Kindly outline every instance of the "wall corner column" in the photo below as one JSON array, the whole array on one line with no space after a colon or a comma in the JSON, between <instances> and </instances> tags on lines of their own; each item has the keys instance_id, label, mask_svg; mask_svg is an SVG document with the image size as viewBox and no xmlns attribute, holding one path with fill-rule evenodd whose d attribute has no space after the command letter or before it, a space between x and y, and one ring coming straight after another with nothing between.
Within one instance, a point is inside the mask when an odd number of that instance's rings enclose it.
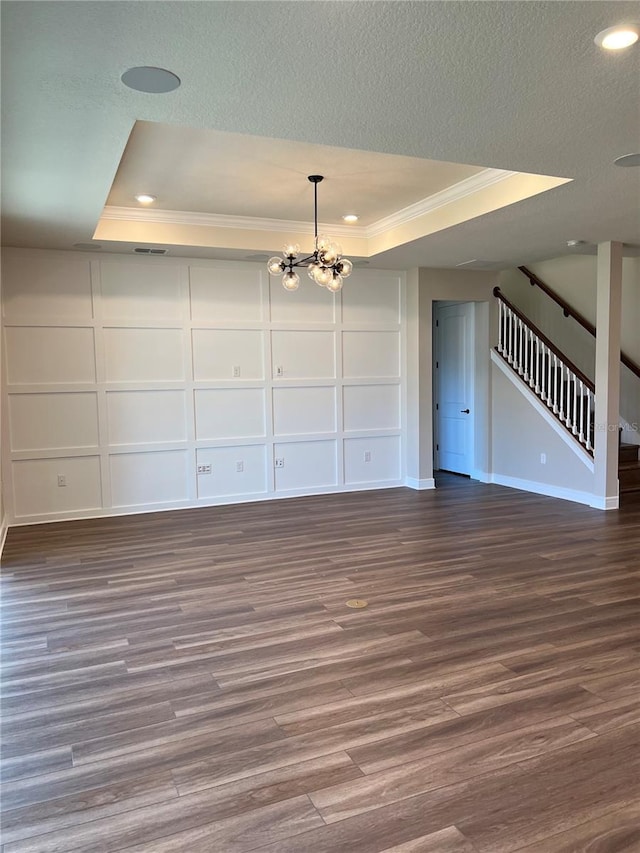
<instances>
[{"instance_id":1,"label":"wall corner column","mask_svg":"<svg viewBox=\"0 0 640 853\"><path fill-rule=\"evenodd\" d=\"M618 454L620 407L620 378L622 263L622 244L617 241L598 244L597 255L596 337L595 398L594 505L601 509L617 509L619 505L618 480Z\"/></svg>"}]
</instances>

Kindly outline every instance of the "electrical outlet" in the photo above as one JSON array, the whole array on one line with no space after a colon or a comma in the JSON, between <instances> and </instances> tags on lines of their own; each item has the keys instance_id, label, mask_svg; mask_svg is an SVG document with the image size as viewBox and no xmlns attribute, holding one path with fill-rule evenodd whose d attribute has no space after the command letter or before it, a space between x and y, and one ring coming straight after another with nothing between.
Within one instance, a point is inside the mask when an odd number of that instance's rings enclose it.
<instances>
[{"instance_id":1,"label":"electrical outlet","mask_svg":"<svg viewBox=\"0 0 640 853\"><path fill-rule=\"evenodd\" d=\"M58 475L57 479L57 483L58 487L66 487L67 485L67 480L65 475Z\"/></svg>"},{"instance_id":2,"label":"electrical outlet","mask_svg":"<svg viewBox=\"0 0 640 853\"><path fill-rule=\"evenodd\" d=\"M545 465L547 461L546 453L541 453L540 456L540 463L543 465Z\"/></svg>"},{"instance_id":3,"label":"electrical outlet","mask_svg":"<svg viewBox=\"0 0 640 853\"><path fill-rule=\"evenodd\" d=\"M244 470L244 465L243 461L237 461L236 464L236 473L242 473Z\"/></svg>"},{"instance_id":4,"label":"electrical outlet","mask_svg":"<svg viewBox=\"0 0 640 853\"><path fill-rule=\"evenodd\" d=\"M241 369L239 365L233 366L232 373L232 374L234 378L239 378L241 375Z\"/></svg>"},{"instance_id":5,"label":"electrical outlet","mask_svg":"<svg viewBox=\"0 0 640 853\"><path fill-rule=\"evenodd\" d=\"M212 474L212 468L211 464L197 464L197 474Z\"/></svg>"},{"instance_id":6,"label":"electrical outlet","mask_svg":"<svg viewBox=\"0 0 640 853\"><path fill-rule=\"evenodd\" d=\"M365 451L364 454L364 462L371 462L371 452L369 451Z\"/></svg>"},{"instance_id":7,"label":"electrical outlet","mask_svg":"<svg viewBox=\"0 0 640 853\"><path fill-rule=\"evenodd\" d=\"M283 366L276 366L275 371L276 376L279 377L283 377L284 375L284 370Z\"/></svg>"},{"instance_id":8,"label":"electrical outlet","mask_svg":"<svg viewBox=\"0 0 640 853\"><path fill-rule=\"evenodd\" d=\"M277 468L284 468L285 462L284 458L276 458L274 461L274 467Z\"/></svg>"}]
</instances>

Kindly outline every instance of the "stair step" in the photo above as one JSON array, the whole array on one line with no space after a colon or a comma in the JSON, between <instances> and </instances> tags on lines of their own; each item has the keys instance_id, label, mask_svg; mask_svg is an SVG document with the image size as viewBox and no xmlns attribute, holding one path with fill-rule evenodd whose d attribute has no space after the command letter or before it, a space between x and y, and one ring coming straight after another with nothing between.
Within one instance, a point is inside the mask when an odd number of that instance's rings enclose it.
<instances>
[{"instance_id":1,"label":"stair step","mask_svg":"<svg viewBox=\"0 0 640 853\"><path fill-rule=\"evenodd\" d=\"M640 489L640 461L636 460L634 461L623 462L619 463L618 471L619 487L620 492L636 491Z\"/></svg>"},{"instance_id":2,"label":"stair step","mask_svg":"<svg viewBox=\"0 0 640 853\"><path fill-rule=\"evenodd\" d=\"M633 444L621 443L619 446L619 463L628 462L638 462L640 446Z\"/></svg>"}]
</instances>

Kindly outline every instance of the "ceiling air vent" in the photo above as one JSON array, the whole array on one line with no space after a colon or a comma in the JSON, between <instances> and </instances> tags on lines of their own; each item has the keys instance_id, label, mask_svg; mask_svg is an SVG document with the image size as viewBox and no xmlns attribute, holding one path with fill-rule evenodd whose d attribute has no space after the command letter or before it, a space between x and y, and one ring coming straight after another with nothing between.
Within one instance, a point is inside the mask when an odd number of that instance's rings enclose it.
<instances>
[{"instance_id":1,"label":"ceiling air vent","mask_svg":"<svg viewBox=\"0 0 640 853\"><path fill-rule=\"evenodd\" d=\"M148 255L166 255L168 252L168 250L164 248L156 248L140 247L136 247L133 251L134 253Z\"/></svg>"}]
</instances>

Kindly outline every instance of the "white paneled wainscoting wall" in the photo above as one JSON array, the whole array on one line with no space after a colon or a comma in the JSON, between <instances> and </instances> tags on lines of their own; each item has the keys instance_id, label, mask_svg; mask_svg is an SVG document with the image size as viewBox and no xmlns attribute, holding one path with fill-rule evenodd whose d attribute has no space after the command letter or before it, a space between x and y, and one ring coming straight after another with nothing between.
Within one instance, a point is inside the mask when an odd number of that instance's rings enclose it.
<instances>
[{"instance_id":1,"label":"white paneled wainscoting wall","mask_svg":"<svg viewBox=\"0 0 640 853\"><path fill-rule=\"evenodd\" d=\"M3 318L4 326L3 469L7 517L14 524L402 485L404 481L403 442L403 274L384 271L357 269L336 297L305 278L296 293L285 292L278 278L270 280L264 264L8 249L3 259Z\"/></svg>"}]
</instances>

